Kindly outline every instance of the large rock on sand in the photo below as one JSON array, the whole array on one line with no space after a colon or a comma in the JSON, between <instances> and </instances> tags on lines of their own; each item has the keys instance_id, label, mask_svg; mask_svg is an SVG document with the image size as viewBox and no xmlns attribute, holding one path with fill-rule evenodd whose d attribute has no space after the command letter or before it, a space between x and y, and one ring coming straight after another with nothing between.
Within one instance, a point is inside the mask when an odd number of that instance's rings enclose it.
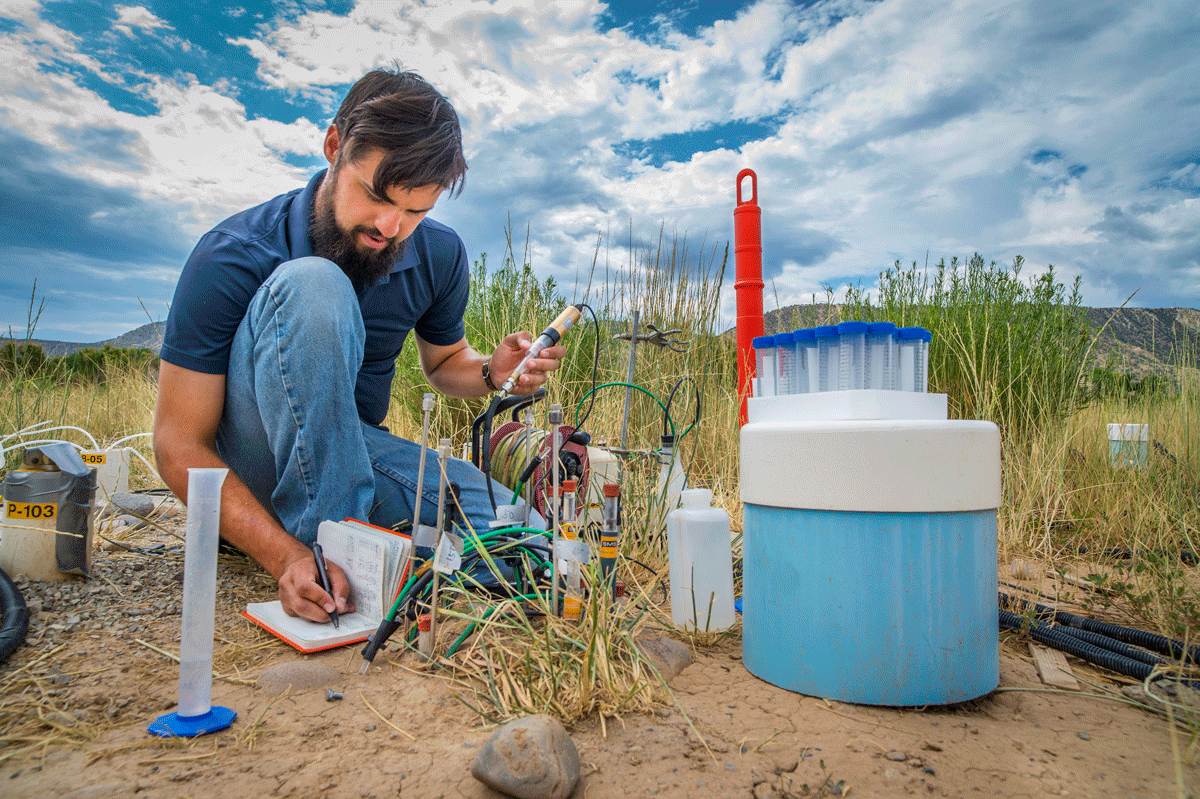
<instances>
[{"instance_id":1,"label":"large rock on sand","mask_svg":"<svg viewBox=\"0 0 1200 799\"><path fill-rule=\"evenodd\" d=\"M549 715L536 715L509 722L493 733L481 748L473 762L471 772L474 777L491 788L519 799L566 799L573 791L580 774L580 761L577 749L562 724Z\"/></svg>"}]
</instances>

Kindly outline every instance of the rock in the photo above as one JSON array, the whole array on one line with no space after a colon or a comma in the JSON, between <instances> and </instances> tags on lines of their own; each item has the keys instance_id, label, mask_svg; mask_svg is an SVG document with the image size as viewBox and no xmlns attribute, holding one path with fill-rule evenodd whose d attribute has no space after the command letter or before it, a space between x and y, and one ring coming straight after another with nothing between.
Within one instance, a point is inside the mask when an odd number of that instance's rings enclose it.
<instances>
[{"instance_id":1,"label":"rock","mask_svg":"<svg viewBox=\"0 0 1200 799\"><path fill-rule=\"evenodd\" d=\"M281 695L289 690L294 693L327 688L331 684L342 679L340 672L331 666L317 662L305 660L298 660L278 664L263 671L256 681L258 687L269 695L276 696Z\"/></svg>"},{"instance_id":2,"label":"rock","mask_svg":"<svg viewBox=\"0 0 1200 799\"><path fill-rule=\"evenodd\" d=\"M580 774L580 761L577 749L562 724L549 715L535 715L509 722L490 736L477 753L471 768L472 776L489 787L519 799L566 799L574 789Z\"/></svg>"},{"instance_id":3,"label":"rock","mask_svg":"<svg viewBox=\"0 0 1200 799\"><path fill-rule=\"evenodd\" d=\"M643 637L636 640L639 649L646 658L651 662L661 675L664 680L668 682L680 673L693 662L692 653L686 645L673 639L665 638Z\"/></svg>"},{"instance_id":4,"label":"rock","mask_svg":"<svg viewBox=\"0 0 1200 799\"><path fill-rule=\"evenodd\" d=\"M893 750L886 753L886 758L891 761L902 762L906 760L906 755L903 751Z\"/></svg>"},{"instance_id":5,"label":"rock","mask_svg":"<svg viewBox=\"0 0 1200 799\"><path fill-rule=\"evenodd\" d=\"M103 513L104 517L123 513L142 518L149 516L155 510L155 500L151 497L146 495L123 492L116 492L111 497L108 504Z\"/></svg>"}]
</instances>

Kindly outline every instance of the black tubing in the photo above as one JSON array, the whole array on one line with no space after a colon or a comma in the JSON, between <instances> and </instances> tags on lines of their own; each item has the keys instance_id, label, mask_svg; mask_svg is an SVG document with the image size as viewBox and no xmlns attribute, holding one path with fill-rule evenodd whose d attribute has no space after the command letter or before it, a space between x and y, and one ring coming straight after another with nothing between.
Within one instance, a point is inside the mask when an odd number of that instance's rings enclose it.
<instances>
[{"instance_id":1,"label":"black tubing","mask_svg":"<svg viewBox=\"0 0 1200 799\"><path fill-rule=\"evenodd\" d=\"M1002 628L1028 632L1033 639L1101 667L1135 679L1144 680L1153 672L1154 666L1131 659L1093 645L1067 634L1041 621L1031 620L1008 611L999 610L999 623Z\"/></svg>"},{"instance_id":2,"label":"black tubing","mask_svg":"<svg viewBox=\"0 0 1200 799\"><path fill-rule=\"evenodd\" d=\"M3 621L0 627L0 663L16 650L25 640L28 631L29 613L22 594L15 584L4 571L0 568L0 609L3 613Z\"/></svg>"},{"instance_id":3,"label":"black tubing","mask_svg":"<svg viewBox=\"0 0 1200 799\"><path fill-rule=\"evenodd\" d=\"M1100 634L1060 624L1055 629L1063 633L1128 658L1152 665L1170 665L1166 659L1139 647L1121 642Z\"/></svg>"},{"instance_id":4,"label":"black tubing","mask_svg":"<svg viewBox=\"0 0 1200 799\"><path fill-rule=\"evenodd\" d=\"M1099 634L1120 642L1131 644L1200 666L1200 647L1187 647L1181 641L1146 631L1094 620L1064 611L1059 611L1044 605L1013 597L1001 592L999 596L1001 605L1016 610L1023 611L1032 608L1038 617L1056 621L1058 624Z\"/></svg>"}]
</instances>

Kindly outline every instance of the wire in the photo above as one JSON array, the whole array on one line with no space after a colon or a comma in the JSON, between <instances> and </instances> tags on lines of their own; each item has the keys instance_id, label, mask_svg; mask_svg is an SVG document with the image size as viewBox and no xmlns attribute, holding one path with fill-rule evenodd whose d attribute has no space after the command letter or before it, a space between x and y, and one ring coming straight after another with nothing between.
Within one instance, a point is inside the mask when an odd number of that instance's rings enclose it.
<instances>
[{"instance_id":1,"label":"wire","mask_svg":"<svg viewBox=\"0 0 1200 799\"><path fill-rule=\"evenodd\" d=\"M667 422L670 417L669 412L672 403L678 389L686 381L691 382L696 393L696 404L695 415L692 422L686 430L678 436L677 441L682 438L697 425L700 417L701 409L701 397L698 385L694 379L689 376L682 377L674 384L668 397L664 411L664 418L663 435L668 435ZM671 432L673 433L673 423Z\"/></svg>"},{"instance_id":2,"label":"wire","mask_svg":"<svg viewBox=\"0 0 1200 799\"><path fill-rule=\"evenodd\" d=\"M580 429L590 415L594 404L594 395L597 385L597 377L599 365L600 343L600 334L597 317L594 310L589 305L581 303L575 307L586 308L592 317L593 325L593 330L595 334L594 354L592 372L592 387L586 396L592 396L592 401L582 419L578 419L578 406L576 410L577 421L575 425L576 429Z\"/></svg>"},{"instance_id":3,"label":"wire","mask_svg":"<svg viewBox=\"0 0 1200 799\"><path fill-rule=\"evenodd\" d=\"M612 387L626 387L634 389L643 393L655 401L664 412L669 423L672 433L674 432L674 423L670 418L665 405L653 393L641 386L636 384L623 382L611 382L598 385L589 390L581 399L576 408L576 418L578 421L578 412L583 403L587 399L600 389ZM579 424L575 425L578 429Z\"/></svg>"}]
</instances>

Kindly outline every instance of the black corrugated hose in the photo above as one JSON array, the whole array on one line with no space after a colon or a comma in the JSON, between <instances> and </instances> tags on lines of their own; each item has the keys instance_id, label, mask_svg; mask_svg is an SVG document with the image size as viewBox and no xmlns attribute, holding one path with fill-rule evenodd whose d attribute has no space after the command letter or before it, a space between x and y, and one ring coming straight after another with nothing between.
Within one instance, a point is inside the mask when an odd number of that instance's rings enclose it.
<instances>
[{"instance_id":1,"label":"black corrugated hose","mask_svg":"<svg viewBox=\"0 0 1200 799\"><path fill-rule=\"evenodd\" d=\"M3 614L3 622L0 626L0 663L4 660L24 642L28 629L29 613L20 590L4 571L0 568L0 610Z\"/></svg>"},{"instance_id":2,"label":"black corrugated hose","mask_svg":"<svg viewBox=\"0 0 1200 799\"><path fill-rule=\"evenodd\" d=\"M1008 611L999 610L999 623L1002 628L1023 631L1027 630L1032 639L1114 672L1144 681L1154 671L1154 666L1122 656L1103 648L1090 644L1064 632L1061 628L1036 620L1032 620Z\"/></svg>"},{"instance_id":3,"label":"black corrugated hose","mask_svg":"<svg viewBox=\"0 0 1200 799\"><path fill-rule=\"evenodd\" d=\"M1170 656L1178 660L1200 665L1200 647L1188 647L1181 641L1146 631L1094 620L1064 611L1059 611L1044 605L1008 595L1000 591L1000 604L1020 613L1032 609L1037 617L1052 620L1065 627L1097 634L1121 642Z\"/></svg>"}]
</instances>

